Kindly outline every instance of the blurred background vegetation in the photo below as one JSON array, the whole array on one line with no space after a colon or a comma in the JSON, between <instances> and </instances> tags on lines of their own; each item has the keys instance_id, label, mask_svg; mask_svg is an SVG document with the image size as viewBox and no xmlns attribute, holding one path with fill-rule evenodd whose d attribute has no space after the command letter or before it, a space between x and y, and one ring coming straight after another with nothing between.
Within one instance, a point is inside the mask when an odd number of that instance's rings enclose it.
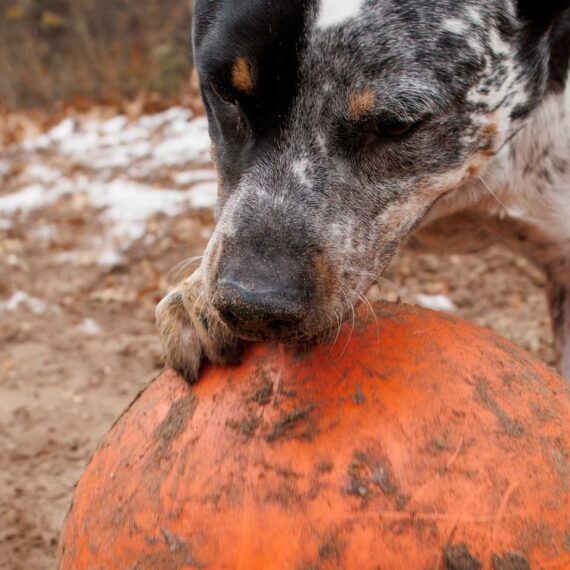
<instances>
[{"instance_id":1,"label":"blurred background vegetation","mask_svg":"<svg viewBox=\"0 0 570 570\"><path fill-rule=\"evenodd\" d=\"M37 107L53 106L66 101L77 101L109 103L122 99L131 99L142 93L154 94L157 98L175 100L183 97L191 72L190 20L191 0L0 0L0 106L7 110L21 110Z\"/></svg>"}]
</instances>

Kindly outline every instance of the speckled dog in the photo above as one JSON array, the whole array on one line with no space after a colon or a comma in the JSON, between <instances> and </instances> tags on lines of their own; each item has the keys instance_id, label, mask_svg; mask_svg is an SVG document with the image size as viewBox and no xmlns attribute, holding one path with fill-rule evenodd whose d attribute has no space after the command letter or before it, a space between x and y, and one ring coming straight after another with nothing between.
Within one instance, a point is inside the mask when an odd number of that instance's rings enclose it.
<instances>
[{"instance_id":1,"label":"speckled dog","mask_svg":"<svg viewBox=\"0 0 570 570\"><path fill-rule=\"evenodd\" d=\"M194 49L219 177L218 223L199 270L161 302L156 312L167 361L191 381L195 381L202 358L221 363L237 360L242 341L261 339L298 343L327 338L387 266L399 246L408 239L413 246L473 250L500 240L544 269L562 371L570 379L570 38L570 0L197 0L194 9Z\"/></svg>"}]
</instances>

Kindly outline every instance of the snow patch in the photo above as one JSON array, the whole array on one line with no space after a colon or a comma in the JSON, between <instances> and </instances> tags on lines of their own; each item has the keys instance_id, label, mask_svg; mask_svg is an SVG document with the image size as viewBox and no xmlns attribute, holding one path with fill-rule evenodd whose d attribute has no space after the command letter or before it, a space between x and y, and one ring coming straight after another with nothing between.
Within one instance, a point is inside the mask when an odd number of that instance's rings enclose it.
<instances>
[{"instance_id":1,"label":"snow patch","mask_svg":"<svg viewBox=\"0 0 570 570\"><path fill-rule=\"evenodd\" d=\"M175 184L181 186L185 186L199 182L215 181L217 178L216 172L214 170L206 169L200 169L194 170L180 172L175 174L173 178Z\"/></svg>"},{"instance_id":2,"label":"snow patch","mask_svg":"<svg viewBox=\"0 0 570 570\"><path fill-rule=\"evenodd\" d=\"M106 225L104 233L89 243L89 250L79 250L56 254L56 260L81 264L90 262L105 265L115 265L121 263L123 254L132 243L144 236L148 219L158 214L174 216L194 208L214 208L217 198L217 176L210 163L210 141L206 117L194 117L188 109L173 107L161 113L143 116L133 121L122 115L103 121L80 118L67 118L45 134L10 147L11 151L23 151L25 170L16 176L10 194L0 196L0 229L9 229L17 217L50 206L65 195L85 196L87 203L100 210L98 215ZM173 189L145 183L144 179L157 180L173 180ZM9 164L1 161L0 172L9 171ZM47 230L44 237L37 231L35 237L50 239Z\"/></svg>"},{"instance_id":3,"label":"snow patch","mask_svg":"<svg viewBox=\"0 0 570 570\"><path fill-rule=\"evenodd\" d=\"M106 121L85 120L67 118L46 134L24 142L20 147L27 151L37 151L55 148L59 154L72 159L77 163L97 171L132 167L137 161L140 174L149 173L161 167L179 165L191 162L208 163L211 143L209 139L207 121L205 117L192 118L192 113L188 110L177 106L166 111L153 115L144 116L130 123L125 116L118 116Z\"/></svg>"},{"instance_id":4,"label":"snow patch","mask_svg":"<svg viewBox=\"0 0 570 570\"><path fill-rule=\"evenodd\" d=\"M421 306L430 309L439 311L454 312L458 309L451 299L444 295L438 295L416 294L416 302Z\"/></svg>"},{"instance_id":5,"label":"snow patch","mask_svg":"<svg viewBox=\"0 0 570 570\"><path fill-rule=\"evenodd\" d=\"M125 238L129 243L143 236L146 225L146 220L153 216L160 213L173 216L183 211L184 207L191 205L191 198L188 193L175 190L163 189L157 190L145 185L127 180L115 180L109 184L101 185L92 185L85 190L91 202L95 207L105 208L104 217L112 223L112 229L110 233Z\"/></svg>"},{"instance_id":6,"label":"snow patch","mask_svg":"<svg viewBox=\"0 0 570 570\"><path fill-rule=\"evenodd\" d=\"M181 123L173 123L167 130L167 136L165 140L153 148L153 157L162 165L172 166L177 165L184 164L191 159L200 162L209 162L210 158L210 150L211 144L208 133L207 121L205 117L201 117L187 124L187 128L183 129Z\"/></svg>"},{"instance_id":7,"label":"snow patch","mask_svg":"<svg viewBox=\"0 0 570 570\"><path fill-rule=\"evenodd\" d=\"M122 255L118 250L107 247L98 255L95 261L98 265L111 267L120 265L124 260Z\"/></svg>"},{"instance_id":8,"label":"snow patch","mask_svg":"<svg viewBox=\"0 0 570 570\"><path fill-rule=\"evenodd\" d=\"M215 207L217 200L217 192L218 188L217 183L204 183L197 185L187 191L191 205L195 208L202 208L202 209Z\"/></svg>"},{"instance_id":9,"label":"snow patch","mask_svg":"<svg viewBox=\"0 0 570 570\"><path fill-rule=\"evenodd\" d=\"M19 212L27 213L33 210L43 206L52 201L48 201L44 187L38 184L34 184L20 191L0 197L0 213L5 214L13 214Z\"/></svg>"},{"instance_id":10,"label":"snow patch","mask_svg":"<svg viewBox=\"0 0 570 570\"><path fill-rule=\"evenodd\" d=\"M11 297L4 301L0 301L0 314L4 314L15 311L22 306L26 307L35 314L42 314L50 309L54 309L57 307L48 305L46 302L38 298L31 296L27 293L22 291L16 291Z\"/></svg>"},{"instance_id":11,"label":"snow patch","mask_svg":"<svg viewBox=\"0 0 570 570\"><path fill-rule=\"evenodd\" d=\"M97 336L101 335L103 331L101 327L94 319L90 318L85 318L80 324L76 326L76 330L82 334L89 336Z\"/></svg>"},{"instance_id":12,"label":"snow patch","mask_svg":"<svg viewBox=\"0 0 570 570\"><path fill-rule=\"evenodd\" d=\"M32 235L37 239L46 241L52 239L57 233L57 227L52 224L45 224L36 226L31 229Z\"/></svg>"}]
</instances>

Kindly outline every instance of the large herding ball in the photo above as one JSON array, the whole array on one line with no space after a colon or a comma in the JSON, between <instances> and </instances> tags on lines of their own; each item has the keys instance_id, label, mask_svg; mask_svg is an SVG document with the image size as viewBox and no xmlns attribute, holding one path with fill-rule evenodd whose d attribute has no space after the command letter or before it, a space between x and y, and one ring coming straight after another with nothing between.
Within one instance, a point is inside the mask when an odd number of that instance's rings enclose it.
<instances>
[{"instance_id":1,"label":"large herding ball","mask_svg":"<svg viewBox=\"0 0 570 570\"><path fill-rule=\"evenodd\" d=\"M334 345L305 350L260 344L249 348L241 366L232 368L206 367L197 384L191 387L171 371L166 371L141 394L104 439L79 482L62 537L61 570L187 570L194 569L281 570L479 570L570 569L570 394L563 380L518 347L487 330L438 313L400 305L376 306L377 319L347 328Z\"/></svg>"}]
</instances>

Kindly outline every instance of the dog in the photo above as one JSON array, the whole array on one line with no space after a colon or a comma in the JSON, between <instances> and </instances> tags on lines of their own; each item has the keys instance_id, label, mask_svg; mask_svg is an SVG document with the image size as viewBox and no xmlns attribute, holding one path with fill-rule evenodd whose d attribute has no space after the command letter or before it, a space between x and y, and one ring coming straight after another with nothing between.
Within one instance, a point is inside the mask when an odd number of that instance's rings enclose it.
<instances>
[{"instance_id":1,"label":"dog","mask_svg":"<svg viewBox=\"0 0 570 570\"><path fill-rule=\"evenodd\" d=\"M195 0L193 16L193 49L219 177L217 224L198 270L159 303L157 320L167 363L193 383L204 358L218 364L237 362L244 342L262 340L303 344L327 339L382 273L400 246L407 242L413 247L473 251L499 240L543 269L562 374L570 381L570 55L570 0L286 0Z\"/></svg>"}]
</instances>

